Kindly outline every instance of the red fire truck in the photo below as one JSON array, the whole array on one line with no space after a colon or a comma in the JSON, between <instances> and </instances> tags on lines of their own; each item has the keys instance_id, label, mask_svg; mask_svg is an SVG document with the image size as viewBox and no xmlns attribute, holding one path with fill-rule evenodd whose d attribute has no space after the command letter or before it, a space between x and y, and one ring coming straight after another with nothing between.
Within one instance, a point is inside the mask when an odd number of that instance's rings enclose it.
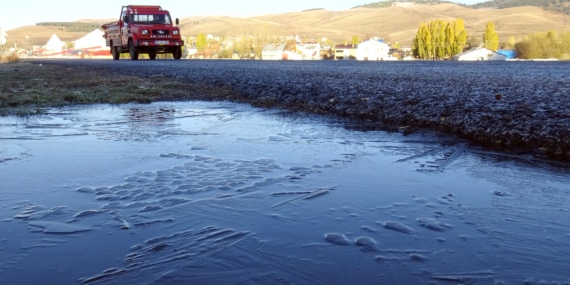
<instances>
[{"instance_id":1,"label":"red fire truck","mask_svg":"<svg viewBox=\"0 0 570 285\"><path fill-rule=\"evenodd\" d=\"M103 36L106 40L106 45L110 47L110 51L114 60L118 60L121 53L129 53L131 60L137 60L140 53L147 54L151 60L155 60L158 53L171 53L174 59L180 59L182 55L182 48L184 44L181 37L180 30L177 26L180 23L177 17L174 24L169 12L158 6L128 5L130 6L123 6L119 20L111 23L104 24L102 28L105 34Z\"/></svg>"}]
</instances>

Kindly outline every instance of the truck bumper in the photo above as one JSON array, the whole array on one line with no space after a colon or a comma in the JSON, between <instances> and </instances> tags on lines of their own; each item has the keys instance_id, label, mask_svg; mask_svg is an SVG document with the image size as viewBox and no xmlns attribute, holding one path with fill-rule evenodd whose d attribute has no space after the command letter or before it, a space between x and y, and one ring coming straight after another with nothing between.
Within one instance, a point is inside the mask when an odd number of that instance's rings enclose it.
<instances>
[{"instance_id":1,"label":"truck bumper","mask_svg":"<svg viewBox=\"0 0 570 285\"><path fill-rule=\"evenodd\" d=\"M183 41L174 40L162 39L160 40L139 40L138 43L138 47L161 47L165 48L172 47L180 47L184 45Z\"/></svg>"}]
</instances>

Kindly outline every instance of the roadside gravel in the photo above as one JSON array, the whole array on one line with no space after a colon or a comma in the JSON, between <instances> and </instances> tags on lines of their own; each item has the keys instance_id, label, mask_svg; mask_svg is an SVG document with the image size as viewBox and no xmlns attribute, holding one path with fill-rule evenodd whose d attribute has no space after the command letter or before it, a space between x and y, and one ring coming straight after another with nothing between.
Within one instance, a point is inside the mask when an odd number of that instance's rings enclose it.
<instances>
[{"instance_id":1,"label":"roadside gravel","mask_svg":"<svg viewBox=\"0 0 570 285\"><path fill-rule=\"evenodd\" d=\"M449 134L470 140L474 144L517 153L527 153L570 162L570 62L376 62L334 61L303 62L281 61L272 62L262 61L134 61L117 61L82 61L89 69L102 71L110 76L126 74L145 78L151 82L156 78L170 78L198 88L188 88L185 96L162 96L162 100L194 99L245 102L262 107L280 108L353 118L372 122L385 129L407 132L426 130ZM66 61L53 63L78 66L78 62ZM201 93L201 88L205 88L208 92Z\"/></svg>"}]
</instances>

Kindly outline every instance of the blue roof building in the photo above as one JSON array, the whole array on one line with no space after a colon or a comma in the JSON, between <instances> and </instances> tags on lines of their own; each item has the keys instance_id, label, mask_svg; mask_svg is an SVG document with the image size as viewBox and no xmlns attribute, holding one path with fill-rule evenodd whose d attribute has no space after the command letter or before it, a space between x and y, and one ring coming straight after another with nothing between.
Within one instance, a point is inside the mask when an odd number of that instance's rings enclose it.
<instances>
[{"instance_id":1,"label":"blue roof building","mask_svg":"<svg viewBox=\"0 0 570 285\"><path fill-rule=\"evenodd\" d=\"M516 50L508 49L501 49L503 50L498 50L497 53L499 53L503 55L505 55L507 60L510 59L515 59L516 57Z\"/></svg>"}]
</instances>

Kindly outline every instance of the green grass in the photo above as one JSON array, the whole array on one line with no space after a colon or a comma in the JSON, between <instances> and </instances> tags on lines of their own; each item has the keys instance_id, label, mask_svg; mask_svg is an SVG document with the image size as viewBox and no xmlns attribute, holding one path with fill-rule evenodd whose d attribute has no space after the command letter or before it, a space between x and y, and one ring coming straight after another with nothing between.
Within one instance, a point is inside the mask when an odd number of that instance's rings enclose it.
<instances>
[{"instance_id":1,"label":"green grass","mask_svg":"<svg viewBox=\"0 0 570 285\"><path fill-rule=\"evenodd\" d=\"M208 100L230 98L233 91L224 88L209 86L198 83L188 83L163 76L153 76L153 86L148 84L148 78L119 74L109 74L108 72L91 70L87 67L80 66L66 67L50 64L45 64L41 66L25 62L0 63L0 115L5 116L9 115L24 116L34 115L40 113L47 108L58 107L69 105L96 104L148 103L158 101L187 100L195 99Z\"/></svg>"}]
</instances>

